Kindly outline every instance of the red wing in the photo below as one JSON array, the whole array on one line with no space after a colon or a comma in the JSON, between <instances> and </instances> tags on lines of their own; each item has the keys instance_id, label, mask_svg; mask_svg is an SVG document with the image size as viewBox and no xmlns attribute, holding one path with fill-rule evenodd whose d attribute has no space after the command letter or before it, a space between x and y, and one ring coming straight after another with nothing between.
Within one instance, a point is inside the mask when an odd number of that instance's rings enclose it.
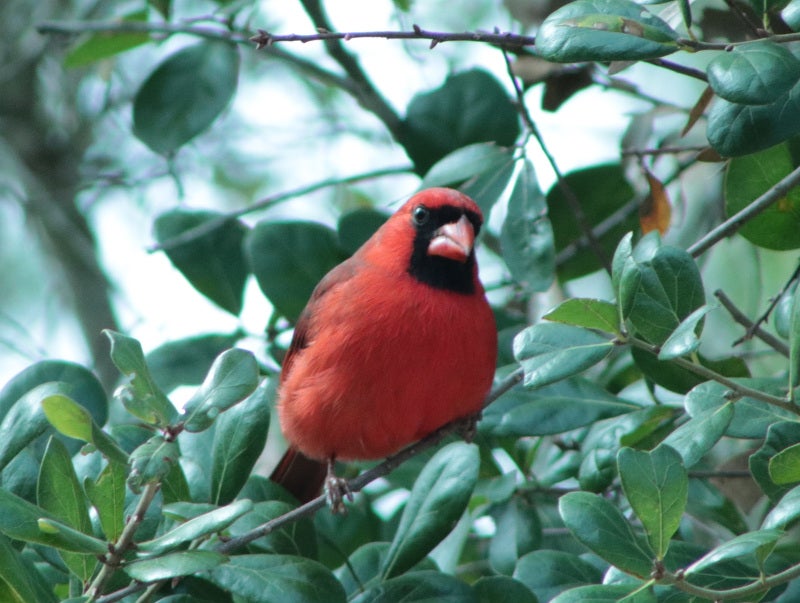
<instances>
[{"instance_id":1,"label":"red wing","mask_svg":"<svg viewBox=\"0 0 800 603\"><path fill-rule=\"evenodd\" d=\"M296 354L306 347L313 336L312 329L312 320L317 308L324 303L325 295L334 288L352 278L358 268L358 260L352 257L329 271L316 286L306 306L299 317L295 327L292 341L282 364L282 369L280 378L281 384L288 374Z\"/></svg>"}]
</instances>

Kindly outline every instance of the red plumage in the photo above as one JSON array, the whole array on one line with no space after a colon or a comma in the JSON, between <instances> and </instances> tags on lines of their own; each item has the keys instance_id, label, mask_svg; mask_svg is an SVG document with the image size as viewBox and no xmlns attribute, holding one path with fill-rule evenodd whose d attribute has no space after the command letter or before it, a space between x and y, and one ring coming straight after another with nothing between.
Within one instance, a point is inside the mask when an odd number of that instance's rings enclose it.
<instances>
[{"instance_id":1,"label":"red plumage","mask_svg":"<svg viewBox=\"0 0 800 603\"><path fill-rule=\"evenodd\" d=\"M332 270L318 285L300 317L282 370L278 408L281 426L292 447L272 477L287 486L298 483L297 471L309 472L307 463L296 463L296 449L310 459L373 459L387 456L453 420L478 412L491 385L496 362L497 338L493 315L478 277L472 244L483 219L474 201L455 190L439 188L421 191L401 207L353 256ZM318 490L321 472L315 472L299 497L308 499ZM289 488L298 494L296 485Z\"/></svg>"}]
</instances>

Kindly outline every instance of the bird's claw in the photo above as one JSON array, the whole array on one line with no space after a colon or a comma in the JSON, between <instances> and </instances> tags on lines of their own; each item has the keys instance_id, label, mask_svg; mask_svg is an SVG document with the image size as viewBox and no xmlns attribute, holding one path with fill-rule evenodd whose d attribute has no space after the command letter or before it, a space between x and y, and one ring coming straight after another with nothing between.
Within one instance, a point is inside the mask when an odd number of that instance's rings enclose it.
<instances>
[{"instance_id":1,"label":"bird's claw","mask_svg":"<svg viewBox=\"0 0 800 603\"><path fill-rule=\"evenodd\" d=\"M327 475L325 482L324 489L326 501L333 514L346 514L346 507L344 503L345 498L351 502L353 501L353 495L345 479L332 475Z\"/></svg>"}]
</instances>

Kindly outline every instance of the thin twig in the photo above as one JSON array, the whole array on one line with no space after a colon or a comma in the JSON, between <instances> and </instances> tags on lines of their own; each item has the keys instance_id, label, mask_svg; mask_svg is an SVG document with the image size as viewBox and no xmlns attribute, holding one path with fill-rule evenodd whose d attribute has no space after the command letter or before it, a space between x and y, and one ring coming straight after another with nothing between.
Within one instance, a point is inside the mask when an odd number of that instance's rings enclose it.
<instances>
[{"instance_id":1,"label":"thin twig","mask_svg":"<svg viewBox=\"0 0 800 603\"><path fill-rule=\"evenodd\" d=\"M798 167L742 210L712 230L699 240L689 247L687 251L696 258L722 239L733 234L746 223L775 203L786 196L791 189L800 184L800 167Z\"/></svg>"},{"instance_id":2,"label":"thin twig","mask_svg":"<svg viewBox=\"0 0 800 603\"><path fill-rule=\"evenodd\" d=\"M761 329L759 325L753 322L742 312L738 308L722 290L716 290L714 294L736 322L745 327L747 331L743 337L734 342L734 346L753 336L757 337L776 351L786 357L789 357L789 347L783 342L769 333Z\"/></svg>"}]
</instances>

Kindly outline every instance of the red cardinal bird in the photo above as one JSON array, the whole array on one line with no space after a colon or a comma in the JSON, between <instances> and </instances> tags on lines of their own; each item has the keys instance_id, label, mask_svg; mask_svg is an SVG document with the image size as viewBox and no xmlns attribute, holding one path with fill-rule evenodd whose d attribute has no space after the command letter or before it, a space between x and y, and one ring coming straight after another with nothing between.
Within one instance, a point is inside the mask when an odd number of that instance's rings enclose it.
<instances>
[{"instance_id":1,"label":"red cardinal bird","mask_svg":"<svg viewBox=\"0 0 800 603\"><path fill-rule=\"evenodd\" d=\"M333 474L333 460L376 459L392 454L455 419L478 413L492 383L497 353L497 337L494 319L478 275L473 243L484 221L479 207L468 197L452 189L433 188L414 195L350 258L330 271L318 284L297 323L282 369L278 409L282 429L291 446L271 477L304 501L317 496L327 472L329 486L342 486ZM334 510L342 504L326 486Z\"/></svg>"}]
</instances>

